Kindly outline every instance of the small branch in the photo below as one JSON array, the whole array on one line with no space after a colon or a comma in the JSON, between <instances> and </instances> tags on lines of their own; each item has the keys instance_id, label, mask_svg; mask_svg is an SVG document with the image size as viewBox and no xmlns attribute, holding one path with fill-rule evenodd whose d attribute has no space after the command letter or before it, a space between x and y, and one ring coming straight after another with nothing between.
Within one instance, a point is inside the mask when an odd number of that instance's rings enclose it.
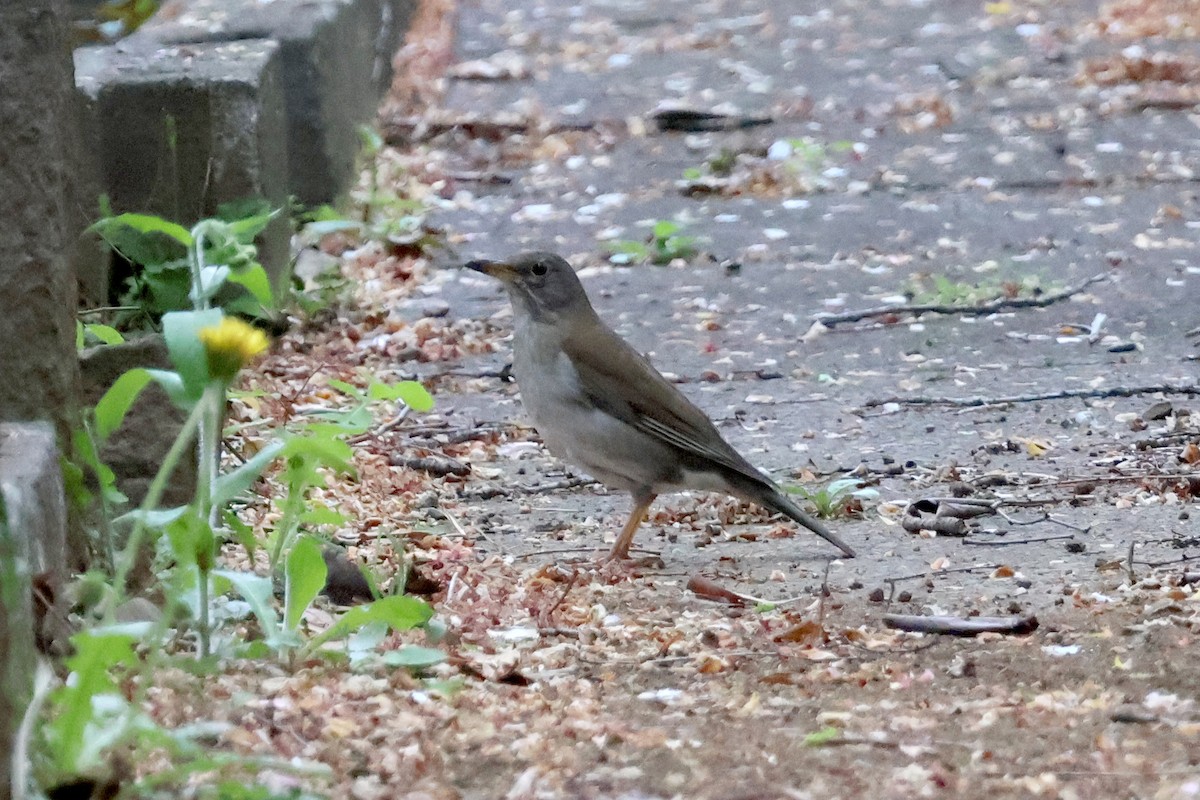
<instances>
[{"instance_id":1,"label":"small branch","mask_svg":"<svg viewBox=\"0 0 1200 800\"><path fill-rule=\"evenodd\" d=\"M389 458L389 464L418 471L422 471L438 477L454 476L463 477L471 474L471 467L467 464L456 459L445 457L407 457L396 454Z\"/></svg>"},{"instance_id":2,"label":"small branch","mask_svg":"<svg viewBox=\"0 0 1200 800\"><path fill-rule=\"evenodd\" d=\"M972 407L1066 399L1091 399L1098 398L1131 397L1152 393L1179 394L1191 396L1200 396L1200 385L1162 384L1136 387L1114 387L1106 389L1066 390L1051 392L990 398L977 396L961 398L918 396L903 397L897 396L881 399L872 399L865 402L861 408L873 408L890 404L906 406L928 406L941 405L955 407Z\"/></svg>"},{"instance_id":3,"label":"small branch","mask_svg":"<svg viewBox=\"0 0 1200 800\"><path fill-rule=\"evenodd\" d=\"M357 445L371 439L377 438L399 427L405 420L408 416L411 410L410 406L404 405L400 409L395 417L377 428L349 438L346 441L351 445Z\"/></svg>"},{"instance_id":4,"label":"small branch","mask_svg":"<svg viewBox=\"0 0 1200 800\"><path fill-rule=\"evenodd\" d=\"M1190 562L1200 560L1200 555L1189 556L1185 554L1177 558L1160 561L1150 562L1142 561L1136 562L1151 568L1155 568Z\"/></svg>"},{"instance_id":5,"label":"small branch","mask_svg":"<svg viewBox=\"0 0 1200 800\"><path fill-rule=\"evenodd\" d=\"M572 570L570 578L564 590L550 609L539 617L539 632L553 629L550 623L554 614L565 600L578 581L580 572L577 570ZM573 631L577 637L578 631Z\"/></svg>"},{"instance_id":6,"label":"small branch","mask_svg":"<svg viewBox=\"0 0 1200 800\"><path fill-rule=\"evenodd\" d=\"M883 580L892 584L903 581L937 577L951 574L962 573L967 573L984 570L993 571L1001 566L1000 564L984 564L965 567L937 570L930 569L922 572L898 577L885 577Z\"/></svg>"},{"instance_id":7,"label":"small branch","mask_svg":"<svg viewBox=\"0 0 1200 800\"><path fill-rule=\"evenodd\" d=\"M997 298L977 305L969 306L950 304L895 304L837 314L815 314L814 319L828 327L845 322L853 322L871 318L898 315L916 315L928 313L981 316L1005 310L1046 307L1079 293L1091 285L1108 279L1108 274L1097 274L1078 284L1059 291L1032 298Z\"/></svg>"},{"instance_id":8,"label":"small branch","mask_svg":"<svg viewBox=\"0 0 1200 800\"><path fill-rule=\"evenodd\" d=\"M882 617L885 627L904 631L966 637L972 637L981 633L990 632L1017 635L1029 634L1038 628L1038 621L1034 615L1002 617L972 617L930 616L886 614Z\"/></svg>"},{"instance_id":9,"label":"small branch","mask_svg":"<svg viewBox=\"0 0 1200 800\"><path fill-rule=\"evenodd\" d=\"M914 515L906 514L901 520L901 525L903 529L911 533L918 533L923 530L928 530L942 536L962 537L968 535L968 530L965 520L956 517L940 516L925 514Z\"/></svg>"},{"instance_id":10,"label":"small branch","mask_svg":"<svg viewBox=\"0 0 1200 800\"><path fill-rule=\"evenodd\" d=\"M1027 544L1061 540L1072 540L1075 538L1074 534L1063 534L1052 536L1011 540L1007 539L998 539L993 541L985 540L964 539L962 544L966 545L998 547L1013 545Z\"/></svg>"}]
</instances>

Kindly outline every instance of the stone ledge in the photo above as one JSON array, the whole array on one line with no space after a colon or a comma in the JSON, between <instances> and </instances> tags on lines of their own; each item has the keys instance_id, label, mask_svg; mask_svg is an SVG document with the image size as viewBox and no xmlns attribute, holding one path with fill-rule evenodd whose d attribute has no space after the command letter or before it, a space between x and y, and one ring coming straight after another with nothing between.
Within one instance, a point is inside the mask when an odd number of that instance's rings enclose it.
<instances>
[{"instance_id":1,"label":"stone ledge","mask_svg":"<svg viewBox=\"0 0 1200 800\"><path fill-rule=\"evenodd\" d=\"M288 122L288 189L303 203L313 205L331 201L349 185L359 144L356 127L374 118L379 100L392 83L392 59L401 44L413 3L394 0L306 0L265 4L257 0L189 0L184 11L167 19L152 18L135 36L170 45L260 38L279 42L283 64L283 80Z\"/></svg>"},{"instance_id":2,"label":"stone ledge","mask_svg":"<svg viewBox=\"0 0 1200 800\"><path fill-rule=\"evenodd\" d=\"M35 643L36 620L32 601L34 576L58 597L65 579L67 514L55 433L50 423L33 423L0 423L0 753L6 754L0 769L3 785L0 795L7 794L9 773L8 754L12 752L12 738L29 697L36 656Z\"/></svg>"},{"instance_id":3,"label":"stone ledge","mask_svg":"<svg viewBox=\"0 0 1200 800\"><path fill-rule=\"evenodd\" d=\"M358 143L357 127L374 119L379 100L393 82L392 58L403 42L416 0L185 0L116 45L76 50L76 79L101 145L90 154L100 161L100 191L109 195L116 211L149 211L188 223L213 212L218 204L255 193L284 208L290 195L309 205L332 201L352 184ZM287 221L281 218L263 240L263 263L279 282L287 267ZM96 267L81 263L82 281L92 297L108 277L90 275ZM174 117L174 149L169 147L168 115Z\"/></svg>"},{"instance_id":4,"label":"stone ledge","mask_svg":"<svg viewBox=\"0 0 1200 800\"><path fill-rule=\"evenodd\" d=\"M94 154L101 160L101 183L115 210L154 213L187 224L215 213L221 203L253 196L263 197L277 207L285 207L288 198L285 112L278 43L267 40L165 46L145 40L106 47L81 48L75 51L76 83L100 140ZM279 217L260 237L261 259L277 284L284 280L288 258L288 220Z\"/></svg>"}]
</instances>

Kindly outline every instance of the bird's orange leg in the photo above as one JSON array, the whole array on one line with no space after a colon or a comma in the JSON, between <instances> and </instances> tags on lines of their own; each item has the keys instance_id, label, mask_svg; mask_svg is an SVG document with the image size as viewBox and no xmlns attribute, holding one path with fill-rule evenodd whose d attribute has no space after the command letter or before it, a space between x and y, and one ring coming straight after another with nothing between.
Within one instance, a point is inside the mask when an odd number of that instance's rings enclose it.
<instances>
[{"instance_id":1,"label":"bird's orange leg","mask_svg":"<svg viewBox=\"0 0 1200 800\"><path fill-rule=\"evenodd\" d=\"M630 547L635 534L655 499L657 495L651 494L644 496L635 496L633 509L630 518L619 534L611 550L605 560L609 561L628 560Z\"/></svg>"}]
</instances>

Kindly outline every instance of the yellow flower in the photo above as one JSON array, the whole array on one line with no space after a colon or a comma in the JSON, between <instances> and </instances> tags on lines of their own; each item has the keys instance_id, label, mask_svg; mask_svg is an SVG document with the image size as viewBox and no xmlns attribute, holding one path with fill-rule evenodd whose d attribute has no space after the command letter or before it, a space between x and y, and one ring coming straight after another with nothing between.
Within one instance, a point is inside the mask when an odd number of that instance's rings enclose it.
<instances>
[{"instance_id":1,"label":"yellow flower","mask_svg":"<svg viewBox=\"0 0 1200 800\"><path fill-rule=\"evenodd\" d=\"M199 329L198 334L205 349L210 377L227 382L232 381L240 369L257 355L267 349L269 342L264 332L235 317L224 317L219 324Z\"/></svg>"}]
</instances>

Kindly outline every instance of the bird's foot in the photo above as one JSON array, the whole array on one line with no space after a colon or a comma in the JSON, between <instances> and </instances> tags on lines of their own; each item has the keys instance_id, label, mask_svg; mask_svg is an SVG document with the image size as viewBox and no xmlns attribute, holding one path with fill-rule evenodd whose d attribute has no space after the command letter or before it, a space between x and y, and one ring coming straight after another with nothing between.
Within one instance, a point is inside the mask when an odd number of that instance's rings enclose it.
<instances>
[{"instance_id":1,"label":"bird's foot","mask_svg":"<svg viewBox=\"0 0 1200 800\"><path fill-rule=\"evenodd\" d=\"M656 570L665 568L665 563L659 555L655 554L637 557L632 557L628 553L622 554L610 553L600 560L598 572L606 577L626 579L640 576L644 570Z\"/></svg>"}]
</instances>

